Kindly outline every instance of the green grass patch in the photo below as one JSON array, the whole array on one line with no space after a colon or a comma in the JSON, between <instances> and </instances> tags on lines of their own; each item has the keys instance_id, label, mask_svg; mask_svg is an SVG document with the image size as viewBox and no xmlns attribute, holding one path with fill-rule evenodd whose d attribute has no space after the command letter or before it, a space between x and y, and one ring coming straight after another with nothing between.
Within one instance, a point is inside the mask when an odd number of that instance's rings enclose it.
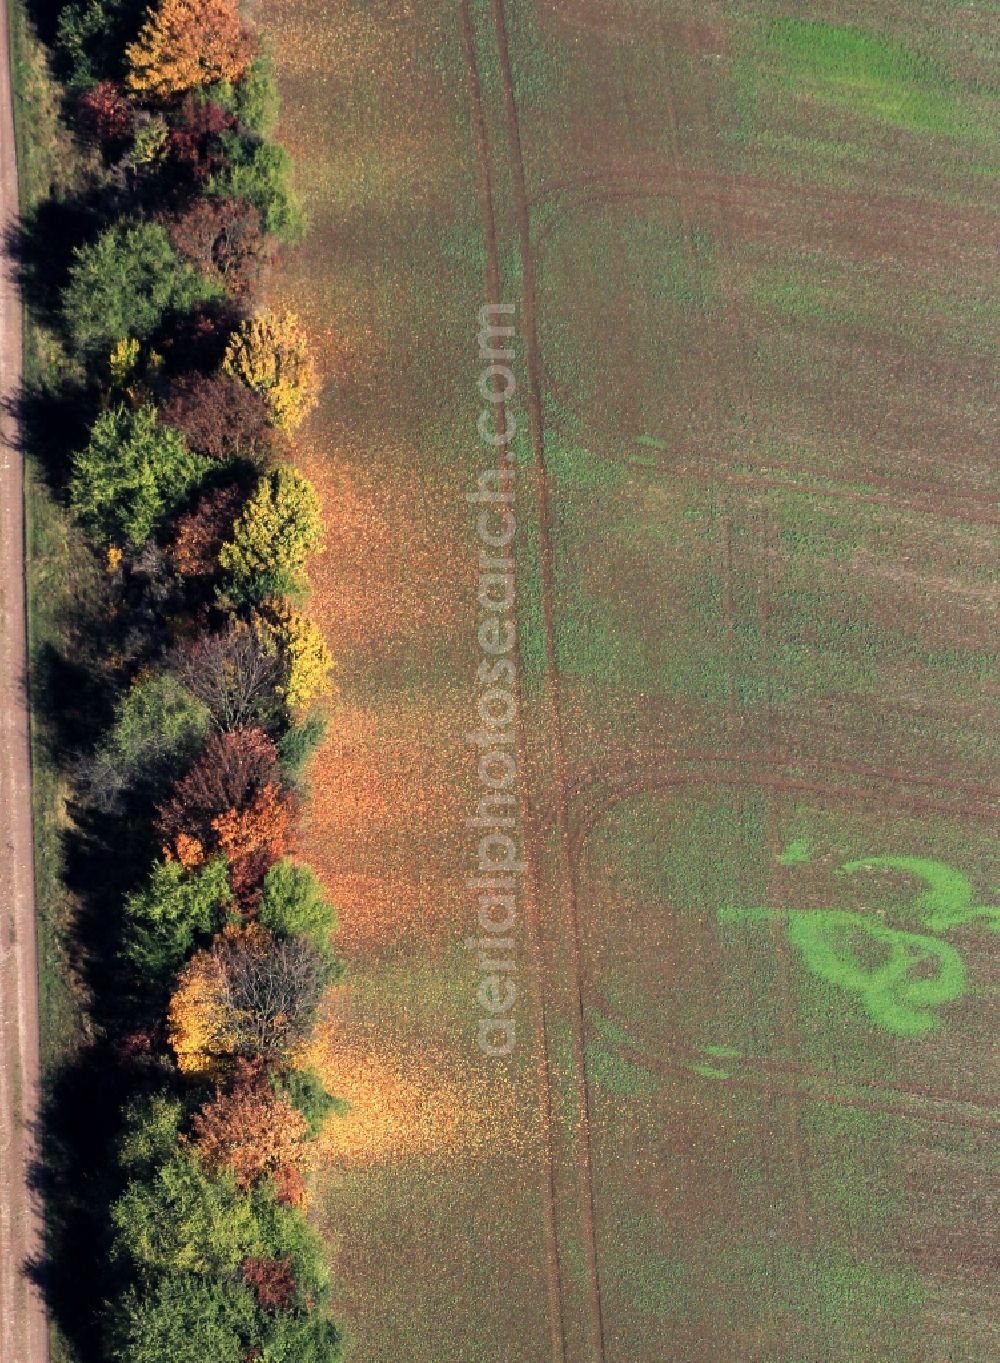
<instances>
[{"instance_id":1,"label":"green grass patch","mask_svg":"<svg viewBox=\"0 0 1000 1363\"><path fill-rule=\"evenodd\" d=\"M778 80L784 87L906 131L958 136L971 130L952 81L943 68L929 58L910 51L888 39L863 29L824 22L787 18L774 21L766 31L766 50L779 64Z\"/></svg>"}]
</instances>

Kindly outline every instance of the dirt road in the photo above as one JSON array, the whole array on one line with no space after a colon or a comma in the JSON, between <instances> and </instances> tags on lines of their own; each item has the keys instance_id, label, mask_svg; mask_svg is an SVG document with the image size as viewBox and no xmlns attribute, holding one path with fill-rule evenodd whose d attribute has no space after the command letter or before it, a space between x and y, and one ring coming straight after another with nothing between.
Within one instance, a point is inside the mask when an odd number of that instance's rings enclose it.
<instances>
[{"instance_id":1,"label":"dirt road","mask_svg":"<svg viewBox=\"0 0 1000 1363\"><path fill-rule=\"evenodd\" d=\"M0 1283L0 1357L7 1363L47 1363L48 1333L42 1296L25 1275L25 1264L39 1256L42 1246L42 1216L28 1177L36 1154L35 1133L39 1096L38 982L35 926L28 701L26 687L26 628L22 465L11 403L21 385L21 310L10 258L0 257ZM0 222L4 236L18 209L6 0L0 0Z\"/></svg>"}]
</instances>

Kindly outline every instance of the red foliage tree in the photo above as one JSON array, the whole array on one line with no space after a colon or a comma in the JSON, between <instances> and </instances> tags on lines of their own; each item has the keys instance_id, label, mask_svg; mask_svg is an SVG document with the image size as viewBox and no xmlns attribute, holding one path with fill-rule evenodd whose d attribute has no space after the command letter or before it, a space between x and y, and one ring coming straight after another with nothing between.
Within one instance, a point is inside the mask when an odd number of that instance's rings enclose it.
<instances>
[{"instance_id":1,"label":"red foliage tree","mask_svg":"<svg viewBox=\"0 0 1000 1363\"><path fill-rule=\"evenodd\" d=\"M189 94L183 100L175 116L174 124L168 136L167 154L180 175L194 185L200 185L223 165L224 155L219 139L220 134L235 127L235 118L215 102L200 100Z\"/></svg>"},{"instance_id":2,"label":"red foliage tree","mask_svg":"<svg viewBox=\"0 0 1000 1363\"><path fill-rule=\"evenodd\" d=\"M209 457L222 460L241 459L263 462L272 450L273 438L267 405L259 395L225 373L205 374L188 372L172 381L160 413L162 421L180 431L191 448Z\"/></svg>"},{"instance_id":3,"label":"red foliage tree","mask_svg":"<svg viewBox=\"0 0 1000 1363\"><path fill-rule=\"evenodd\" d=\"M262 232L259 211L246 201L208 196L195 199L165 224L173 246L207 274L218 273L231 294L244 298L258 285L262 267L271 256Z\"/></svg>"},{"instance_id":4,"label":"red foliage tree","mask_svg":"<svg viewBox=\"0 0 1000 1363\"><path fill-rule=\"evenodd\" d=\"M258 1303L263 1310L271 1312L289 1311L295 1303L296 1283L290 1259L246 1258L241 1265L244 1277L255 1293Z\"/></svg>"},{"instance_id":5,"label":"red foliage tree","mask_svg":"<svg viewBox=\"0 0 1000 1363\"><path fill-rule=\"evenodd\" d=\"M159 810L160 828L165 838L172 841L182 832L197 837L204 843L208 841L214 819L229 810L247 808L253 799L273 778L278 760L277 750L271 739L260 730L250 728L212 735L198 758L176 788L173 795Z\"/></svg>"},{"instance_id":6,"label":"red foliage tree","mask_svg":"<svg viewBox=\"0 0 1000 1363\"><path fill-rule=\"evenodd\" d=\"M134 121L134 108L121 87L113 81L105 79L79 97L76 108L78 125L86 135L102 145L110 153L122 150L132 136Z\"/></svg>"},{"instance_id":7,"label":"red foliage tree","mask_svg":"<svg viewBox=\"0 0 1000 1363\"><path fill-rule=\"evenodd\" d=\"M183 576L209 576L216 570L219 548L232 536L232 528L245 500L242 490L235 484L212 490L201 497L193 510L179 519L174 539L168 550L169 557L177 571Z\"/></svg>"},{"instance_id":8,"label":"red foliage tree","mask_svg":"<svg viewBox=\"0 0 1000 1363\"><path fill-rule=\"evenodd\" d=\"M303 1207L307 1200L307 1188L304 1176L297 1167L285 1165L276 1169L273 1178L276 1199L281 1204L292 1207Z\"/></svg>"},{"instance_id":9,"label":"red foliage tree","mask_svg":"<svg viewBox=\"0 0 1000 1363\"><path fill-rule=\"evenodd\" d=\"M161 344L166 372L178 378L197 372L207 375L220 369L232 332L241 322L241 309L236 300L227 297L199 304L179 317Z\"/></svg>"}]
</instances>

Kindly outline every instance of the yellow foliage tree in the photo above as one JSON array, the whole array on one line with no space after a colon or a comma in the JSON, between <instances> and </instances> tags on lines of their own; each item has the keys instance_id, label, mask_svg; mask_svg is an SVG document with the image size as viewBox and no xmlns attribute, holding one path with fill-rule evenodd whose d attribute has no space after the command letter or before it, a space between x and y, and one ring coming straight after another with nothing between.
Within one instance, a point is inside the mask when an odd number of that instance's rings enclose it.
<instances>
[{"instance_id":1,"label":"yellow foliage tree","mask_svg":"<svg viewBox=\"0 0 1000 1363\"><path fill-rule=\"evenodd\" d=\"M275 599L266 603L255 615L256 636L266 645L275 649L283 662L283 679L276 689L293 711L330 692L330 676L334 661L322 633L316 623L286 600Z\"/></svg>"},{"instance_id":2,"label":"yellow foliage tree","mask_svg":"<svg viewBox=\"0 0 1000 1363\"><path fill-rule=\"evenodd\" d=\"M246 71L254 55L255 45L238 12L238 0L162 0L147 11L147 18L135 41L127 46L126 52L129 68L127 83L134 93L166 100L220 80L237 81Z\"/></svg>"},{"instance_id":3,"label":"yellow foliage tree","mask_svg":"<svg viewBox=\"0 0 1000 1363\"><path fill-rule=\"evenodd\" d=\"M275 426L283 429L294 430L317 404L320 385L315 365L310 353L308 339L301 323L294 313L287 311L280 315L266 309L243 322L230 339L224 361L225 370L263 398L269 405Z\"/></svg>"},{"instance_id":4,"label":"yellow foliage tree","mask_svg":"<svg viewBox=\"0 0 1000 1363\"><path fill-rule=\"evenodd\" d=\"M310 482L290 466L280 466L262 475L234 526L232 539L223 544L218 557L219 565L227 576L226 588L233 600L239 603L259 602L270 597L301 593L308 586L304 571L308 555L320 547L322 539L321 507L316 491Z\"/></svg>"},{"instance_id":5,"label":"yellow foliage tree","mask_svg":"<svg viewBox=\"0 0 1000 1363\"><path fill-rule=\"evenodd\" d=\"M181 1073L193 1077L218 1077L228 1050L227 1038L229 1017L224 1001L224 983L220 966L211 952L203 950L196 953L181 972L168 1008L168 1040L173 1050Z\"/></svg>"}]
</instances>

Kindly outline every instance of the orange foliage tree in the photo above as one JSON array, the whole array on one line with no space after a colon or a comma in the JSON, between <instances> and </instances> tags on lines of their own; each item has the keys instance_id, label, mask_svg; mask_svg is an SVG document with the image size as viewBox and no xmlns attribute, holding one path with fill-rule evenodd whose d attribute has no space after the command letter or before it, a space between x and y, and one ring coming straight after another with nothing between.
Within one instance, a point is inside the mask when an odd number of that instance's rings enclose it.
<instances>
[{"instance_id":1,"label":"orange foliage tree","mask_svg":"<svg viewBox=\"0 0 1000 1363\"><path fill-rule=\"evenodd\" d=\"M268 783L253 798L250 805L242 810L231 809L213 819L213 828L217 836L217 845L227 858L230 868L230 881L234 894L244 902L252 895L268 871L288 851L291 816L291 796L274 783Z\"/></svg>"},{"instance_id":2,"label":"orange foliage tree","mask_svg":"<svg viewBox=\"0 0 1000 1363\"><path fill-rule=\"evenodd\" d=\"M127 84L134 93L168 101L189 91L223 80L236 81L246 72L255 53L255 41L239 17L238 0L161 0L155 8L151 7L136 40L127 46L126 53L129 67Z\"/></svg>"},{"instance_id":3,"label":"orange foliage tree","mask_svg":"<svg viewBox=\"0 0 1000 1363\"><path fill-rule=\"evenodd\" d=\"M277 781L277 751L271 739L259 729L245 728L212 735L202 754L159 810L159 826L164 839L163 855L180 860L189 869L218 851L226 855L230 868L230 880L234 893L245 903L272 865L288 850L293 808L292 796Z\"/></svg>"},{"instance_id":4,"label":"orange foliage tree","mask_svg":"<svg viewBox=\"0 0 1000 1363\"><path fill-rule=\"evenodd\" d=\"M216 1175L227 1169L232 1170L238 1186L247 1188L282 1167L301 1167L308 1153L306 1120L283 1094L275 1092L261 1064L243 1060L237 1062L233 1085L227 1090L218 1088L215 1095L195 1116L192 1123L194 1143L198 1156L209 1171Z\"/></svg>"}]
</instances>

